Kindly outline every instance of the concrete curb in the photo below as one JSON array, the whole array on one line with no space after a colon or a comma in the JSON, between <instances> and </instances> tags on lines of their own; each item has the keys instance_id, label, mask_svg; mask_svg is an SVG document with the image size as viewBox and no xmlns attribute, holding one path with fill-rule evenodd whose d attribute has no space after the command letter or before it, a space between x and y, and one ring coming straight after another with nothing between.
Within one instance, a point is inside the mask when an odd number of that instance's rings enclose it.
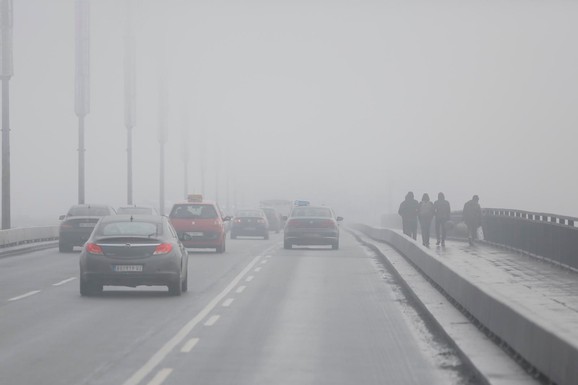
<instances>
[{"instance_id":1,"label":"concrete curb","mask_svg":"<svg viewBox=\"0 0 578 385\"><path fill-rule=\"evenodd\" d=\"M400 252L456 302L486 328L550 380L559 385L578 385L578 346L570 341L564 340L553 326L536 319L528 309L514 308L496 294L485 291L454 271L442 261L430 254L416 243L394 230L355 224L354 228L374 239L388 243Z\"/></svg>"},{"instance_id":2,"label":"concrete curb","mask_svg":"<svg viewBox=\"0 0 578 385\"><path fill-rule=\"evenodd\" d=\"M58 240L42 242L29 243L22 245L3 248L0 248L0 258L3 258L20 255L35 251L42 250L50 248L54 248L58 246Z\"/></svg>"}]
</instances>

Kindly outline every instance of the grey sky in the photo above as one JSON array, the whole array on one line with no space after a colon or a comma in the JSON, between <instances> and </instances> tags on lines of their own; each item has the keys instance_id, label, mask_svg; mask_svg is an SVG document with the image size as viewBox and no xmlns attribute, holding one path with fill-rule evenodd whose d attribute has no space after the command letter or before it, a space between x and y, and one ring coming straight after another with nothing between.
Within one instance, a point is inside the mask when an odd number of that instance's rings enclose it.
<instances>
[{"instance_id":1,"label":"grey sky","mask_svg":"<svg viewBox=\"0 0 578 385\"><path fill-rule=\"evenodd\" d=\"M205 142L207 169L205 195L214 200L218 168L220 201L225 204L226 174L230 177L231 199L248 206L263 198L307 199L333 205L337 212L370 220L398 205L408 190L434 197L443 190L456 210L476 192L485 207L504 207L578 215L574 196L578 183L572 172L578 123L578 51L576 47L578 3L569 1L162 1L135 1L137 45L137 126L135 130L135 202L158 205L159 54L166 52L169 89L169 139L167 145L167 201L179 201L183 194L181 130L189 120L190 192L199 192L201 148ZM13 215L15 224L29 222L23 216L55 218L77 201L77 122L74 113L74 0L14 0L14 76L11 81ZM124 124L123 55L124 10L120 0L93 0L91 4L91 113L87 116L86 201L119 205L126 201L126 135ZM167 7L166 40L160 30L161 7Z\"/></svg>"}]
</instances>

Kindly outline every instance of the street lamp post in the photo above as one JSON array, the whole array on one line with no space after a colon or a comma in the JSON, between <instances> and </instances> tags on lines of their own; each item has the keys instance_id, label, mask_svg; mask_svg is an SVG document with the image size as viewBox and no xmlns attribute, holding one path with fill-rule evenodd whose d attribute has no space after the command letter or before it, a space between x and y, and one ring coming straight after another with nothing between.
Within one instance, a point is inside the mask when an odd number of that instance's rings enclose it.
<instances>
[{"instance_id":1,"label":"street lamp post","mask_svg":"<svg viewBox=\"0 0 578 385\"><path fill-rule=\"evenodd\" d=\"M75 6L76 18L76 66L75 83L76 87L75 92L75 111L79 121L78 171L78 203L81 204L85 203L85 134L84 120L90 109L90 91L89 64L90 60L89 55L90 50L89 39L90 4L88 0L76 0Z\"/></svg>"},{"instance_id":2,"label":"street lamp post","mask_svg":"<svg viewBox=\"0 0 578 385\"><path fill-rule=\"evenodd\" d=\"M12 43L12 37L13 13L12 0L1 0L0 9L0 30L1 34L0 41L1 56L0 65L1 65L0 74L2 81L2 229L9 229L11 225L10 181L10 131L9 108L9 81L13 74Z\"/></svg>"},{"instance_id":3,"label":"street lamp post","mask_svg":"<svg viewBox=\"0 0 578 385\"><path fill-rule=\"evenodd\" d=\"M125 125L127 132L127 205L133 205L133 129L136 124L136 73L135 39L132 24L132 0L126 0L125 48L125 59L124 63L125 75Z\"/></svg>"}]
</instances>

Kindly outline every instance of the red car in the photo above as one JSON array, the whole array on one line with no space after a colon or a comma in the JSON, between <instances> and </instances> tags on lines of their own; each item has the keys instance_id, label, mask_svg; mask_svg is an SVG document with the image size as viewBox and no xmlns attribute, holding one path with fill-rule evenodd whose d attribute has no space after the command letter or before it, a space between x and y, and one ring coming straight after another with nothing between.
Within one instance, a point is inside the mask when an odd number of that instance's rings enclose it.
<instances>
[{"instance_id":1,"label":"red car","mask_svg":"<svg viewBox=\"0 0 578 385\"><path fill-rule=\"evenodd\" d=\"M186 248L215 248L217 253L221 253L225 252L226 246L225 227L224 222L229 221L231 217L223 217L219 208L216 203L199 201L199 197L195 196L195 202L178 203L173 206L169 215L170 222L176 231L180 240Z\"/></svg>"}]
</instances>

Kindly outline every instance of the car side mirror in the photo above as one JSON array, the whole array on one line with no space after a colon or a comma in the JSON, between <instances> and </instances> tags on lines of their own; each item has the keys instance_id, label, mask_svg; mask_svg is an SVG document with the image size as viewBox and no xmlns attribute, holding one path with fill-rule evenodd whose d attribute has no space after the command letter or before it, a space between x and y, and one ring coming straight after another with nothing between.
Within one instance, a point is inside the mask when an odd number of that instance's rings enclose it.
<instances>
[{"instance_id":1,"label":"car side mirror","mask_svg":"<svg viewBox=\"0 0 578 385\"><path fill-rule=\"evenodd\" d=\"M59 220L64 220L65 216L66 215L60 215L59 218Z\"/></svg>"},{"instance_id":2,"label":"car side mirror","mask_svg":"<svg viewBox=\"0 0 578 385\"><path fill-rule=\"evenodd\" d=\"M223 221L231 221L232 218L229 216L227 216L223 218Z\"/></svg>"},{"instance_id":3,"label":"car side mirror","mask_svg":"<svg viewBox=\"0 0 578 385\"><path fill-rule=\"evenodd\" d=\"M343 221L344 218L339 216L335 219L338 221Z\"/></svg>"}]
</instances>

